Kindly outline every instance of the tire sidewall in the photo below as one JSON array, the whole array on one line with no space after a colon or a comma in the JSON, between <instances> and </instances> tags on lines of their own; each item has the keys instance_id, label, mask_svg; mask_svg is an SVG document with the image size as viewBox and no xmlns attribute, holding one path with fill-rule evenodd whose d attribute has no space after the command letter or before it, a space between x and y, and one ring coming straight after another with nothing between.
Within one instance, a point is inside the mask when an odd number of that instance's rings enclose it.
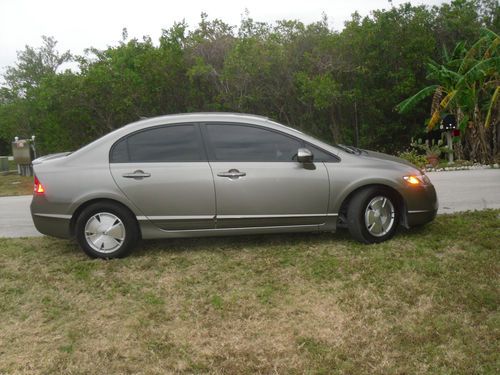
<instances>
[{"instance_id":1,"label":"tire sidewall","mask_svg":"<svg viewBox=\"0 0 500 375\"><path fill-rule=\"evenodd\" d=\"M353 199L355 199L353 210L358 212L350 212L350 216L348 219L348 224L351 232L351 228L354 229L353 226L359 226L356 229L357 234L361 236L362 242L369 243L379 243L387 240L393 237L399 224L399 208L398 201L393 192L383 188L371 187L359 193L359 195ZM366 227L365 218L365 212L370 201L377 196L381 196L390 200L394 208L394 222L391 229L384 235L378 237L371 234Z\"/></svg>"},{"instance_id":2,"label":"tire sidewall","mask_svg":"<svg viewBox=\"0 0 500 375\"><path fill-rule=\"evenodd\" d=\"M82 250L89 256L93 258L100 258L105 259L120 258L129 254L138 238L138 230L136 220L127 209L117 204L105 202L103 203L96 203L91 205L84 209L78 217L75 224L75 236ZM85 236L85 227L88 220L97 213L110 213L118 217L122 222L125 228L125 238L120 247L115 251L108 253L102 253L94 249L89 245Z\"/></svg>"}]
</instances>

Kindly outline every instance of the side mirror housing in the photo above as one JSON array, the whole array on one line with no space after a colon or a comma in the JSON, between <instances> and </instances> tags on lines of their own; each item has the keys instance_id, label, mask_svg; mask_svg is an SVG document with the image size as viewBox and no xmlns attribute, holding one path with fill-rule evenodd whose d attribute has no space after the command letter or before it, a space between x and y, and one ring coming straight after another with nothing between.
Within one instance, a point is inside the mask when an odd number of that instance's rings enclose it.
<instances>
[{"instance_id":1,"label":"side mirror housing","mask_svg":"<svg viewBox=\"0 0 500 375\"><path fill-rule=\"evenodd\" d=\"M297 161L300 163L308 164L313 163L313 154L309 149L305 148L299 148L297 154Z\"/></svg>"}]
</instances>

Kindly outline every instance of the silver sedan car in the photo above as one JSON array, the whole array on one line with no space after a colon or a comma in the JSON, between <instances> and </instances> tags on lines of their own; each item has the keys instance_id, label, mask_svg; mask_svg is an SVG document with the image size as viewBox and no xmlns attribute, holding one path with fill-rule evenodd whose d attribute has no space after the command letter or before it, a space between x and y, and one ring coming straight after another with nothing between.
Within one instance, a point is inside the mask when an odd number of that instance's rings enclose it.
<instances>
[{"instance_id":1,"label":"silver sedan car","mask_svg":"<svg viewBox=\"0 0 500 375\"><path fill-rule=\"evenodd\" d=\"M43 234L65 238L75 237L84 251L91 257L113 258L126 256L138 239L214 236L269 233L334 231L339 227L346 227L355 239L364 243L377 243L391 238L399 225L408 228L434 220L438 206L435 190L427 176L414 166L396 157L342 145L329 145L296 130L259 116L227 113L197 113L165 116L138 121L118 129L74 152L44 156L34 161L35 182L31 212L36 228Z\"/></svg>"}]
</instances>

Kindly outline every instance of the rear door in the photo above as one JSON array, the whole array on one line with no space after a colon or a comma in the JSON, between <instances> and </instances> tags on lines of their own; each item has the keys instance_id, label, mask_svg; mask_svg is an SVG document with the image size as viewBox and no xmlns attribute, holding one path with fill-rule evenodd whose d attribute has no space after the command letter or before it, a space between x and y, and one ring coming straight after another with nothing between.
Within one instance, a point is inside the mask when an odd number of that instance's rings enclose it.
<instances>
[{"instance_id":1,"label":"rear door","mask_svg":"<svg viewBox=\"0 0 500 375\"><path fill-rule=\"evenodd\" d=\"M195 124L182 124L160 126L139 131L119 140L112 148L110 155L110 169L114 179L121 190L145 215L138 219L148 219L161 228L167 230L211 229L215 227L215 194L212 174L202 142L199 127Z\"/></svg>"},{"instance_id":2,"label":"rear door","mask_svg":"<svg viewBox=\"0 0 500 375\"><path fill-rule=\"evenodd\" d=\"M280 226L316 226L326 221L329 196L329 177L325 166L321 161L307 166L292 160L299 148L304 145L301 140L267 128L246 124L207 123L203 125L203 133L206 140L210 163L212 168L215 182L217 214L216 221L217 228L269 227Z\"/></svg>"}]
</instances>

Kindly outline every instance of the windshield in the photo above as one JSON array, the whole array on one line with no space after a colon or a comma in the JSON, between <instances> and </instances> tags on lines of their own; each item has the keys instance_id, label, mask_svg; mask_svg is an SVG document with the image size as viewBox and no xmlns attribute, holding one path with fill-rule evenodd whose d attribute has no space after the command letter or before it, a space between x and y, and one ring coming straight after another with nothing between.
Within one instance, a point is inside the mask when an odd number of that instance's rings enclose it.
<instances>
[{"instance_id":1,"label":"windshield","mask_svg":"<svg viewBox=\"0 0 500 375\"><path fill-rule=\"evenodd\" d=\"M359 155L363 153L366 153L366 151L354 146L339 144L323 141L318 140L318 141L322 142L339 149L350 154ZM315 136L303 131L277 122L272 120L268 120L268 122L272 123L272 124L287 128L288 129L303 135L306 135L317 140L318 139Z\"/></svg>"}]
</instances>

